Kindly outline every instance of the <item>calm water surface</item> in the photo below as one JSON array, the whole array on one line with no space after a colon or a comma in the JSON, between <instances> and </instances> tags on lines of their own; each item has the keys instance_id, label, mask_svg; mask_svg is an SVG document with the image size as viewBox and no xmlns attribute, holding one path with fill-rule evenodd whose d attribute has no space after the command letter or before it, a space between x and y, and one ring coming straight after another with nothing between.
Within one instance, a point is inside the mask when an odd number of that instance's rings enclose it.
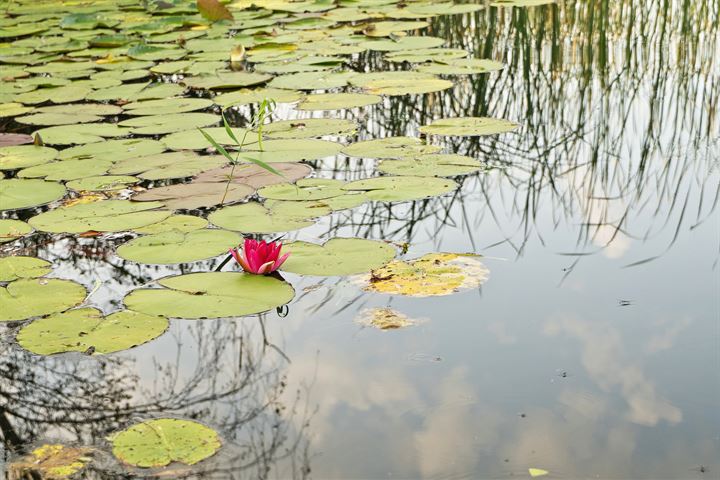
<instances>
[{"instance_id":1,"label":"calm water surface","mask_svg":"<svg viewBox=\"0 0 720 480\"><path fill-rule=\"evenodd\" d=\"M427 33L508 65L502 72L461 78L453 90L423 96L395 97L358 115L345 114L361 123L360 138L417 134L417 127L437 117L483 115L511 119L523 125L517 132L491 137L449 139L447 149L478 157L495 168L466 179L457 194L425 201L389 205L371 204L334 215L289 237L315 241L332 236L355 236L409 243L408 258L435 251L481 253L491 274L481 289L445 297L403 298L365 293L356 278L288 277L298 293L284 317L273 312L260 317L173 322L169 334L133 350L104 358L32 356L7 342L0 347L0 419L6 459L12 446L51 439L100 444L107 433L136 420L167 413L202 420L222 432L227 447L203 466L202 478L443 479L528 477L528 467L548 470L551 478L677 479L720 478L720 265L720 134L717 109L720 81L717 2L569 2L526 10L490 8L475 14L437 18ZM92 303L108 312L118 308L125 293L143 283L172 273L206 270L223 259L174 267L141 267L113 256L114 242L37 236L16 251L52 260L59 276L101 286ZM389 306L419 321L415 326L384 332L355 321L365 308ZM342 158L321 161L318 175L348 180L371 174L372 161ZM381 57L362 55L355 60L359 69L378 69ZM305 113L281 108L281 118L304 117ZM97 477L112 478L114 473L98 468Z\"/></svg>"}]
</instances>

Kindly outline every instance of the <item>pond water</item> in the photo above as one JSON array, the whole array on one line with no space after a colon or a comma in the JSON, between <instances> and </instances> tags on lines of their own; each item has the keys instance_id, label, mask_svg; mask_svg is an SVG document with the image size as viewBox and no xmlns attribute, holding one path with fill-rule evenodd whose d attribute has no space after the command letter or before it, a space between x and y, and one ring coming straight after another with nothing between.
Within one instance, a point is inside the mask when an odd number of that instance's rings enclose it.
<instances>
[{"instance_id":1,"label":"pond water","mask_svg":"<svg viewBox=\"0 0 720 480\"><path fill-rule=\"evenodd\" d=\"M720 467L719 295L720 215L719 41L717 0L701 2L564 2L541 5L521 0L450 15L435 15L433 3L389 1L263 2L266 10L230 4L235 20L209 24L197 15L194 2L127 1L73 6L49 3L36 11L26 2L5 2L0 57L3 80L3 131L28 134L57 124L57 118L22 120L44 106L100 102L127 108L124 112L100 115L105 123L127 122L134 92L115 95L112 91L137 82L191 83L228 67L229 35L238 31L246 50L242 67L287 79L309 55L335 55L342 60L311 60L306 88L313 88L313 71L375 72L424 68L438 77L381 78L328 90L380 94L379 104L307 112L294 103L310 91L284 90L267 122L321 118L344 119L357 124L356 133L321 132L322 139L346 144L404 135L483 162L482 171L452 178L460 185L436 196L433 177L421 177L412 202L370 201L307 221L296 230L252 236L321 243L336 236L388 241L398 259L409 260L434 252L477 253L486 270L473 272L472 286L447 295L418 297L369 291L363 275L321 276L282 272L295 297L285 306L255 315L188 320L193 304L171 301L159 306L171 317L167 332L137 347L103 355L91 351L39 356L19 346L16 337L31 321L6 315L0 319L0 467L13 479L10 464L45 442L93 449L82 478L134 477L379 479L384 478L718 478ZM142 175L112 193L87 193L70 185L63 199L2 209L1 218L29 221L37 230L0 246L0 256L34 256L52 263L48 277L74 280L93 293L83 303L109 314L123 309L126 295L163 277L216 270L227 257L221 253L201 261L160 265L118 257L117 247L140 235L133 229L78 228L70 234L54 220L30 220L79 197L89 205L116 201L155 187L188 182L203 169L192 164L190 174L152 178L130 168L121 174ZM218 432L222 447L200 463L146 469L123 464L113 454L109 436L139 422L164 417L198 421ZM87 163L54 180L59 184L110 172L118 163L113 136L194 143L194 118L182 117L159 130L112 133L88 157L99 173ZM446 48L465 49L471 57L501 61L503 69L467 75L448 74L452 58L432 63L425 44L407 44L388 53L362 41L403 43L413 37L438 37ZM346 182L380 175L377 158L339 154L308 161L316 177ZM518 123L513 131L480 136L422 135L418 128L442 118L492 117ZM135 40L88 45L86 40L114 33L160 39L169 52L135 49L135 68L101 69L129 52ZM79 142L68 135L101 130L76 117L64 132L39 131L46 145L61 151ZM378 21L425 21L428 25L365 27L326 38L346 21L367 22L368 12ZM250 128L259 100L225 111L232 126ZM113 86L81 82L98 72L135 71ZM162 95L218 99L219 90L179 88ZM406 321L389 329L367 320L391 308ZM36 77L63 79L40 94L20 72L28 69ZM284 156L308 158L304 142L293 138L282 147ZM205 218L223 208L217 199L208 207L175 212ZM87 74L67 75L70 60L95 63ZM41 291L19 296L24 305L43 303ZM177 112L174 107L150 118L153 127ZM200 71L172 73L191 64L169 64L191 58ZM402 93L428 87L427 94L389 95L388 85ZM173 14L195 20L152 24ZM386 59L402 53L419 57L403 63ZM342 251L325 269L333 268L352 252ZM219 114L219 106L209 104L196 112ZM5 179L28 176L6 167ZM437 78L453 81L451 88L437 87ZM55 44L64 56L45 57ZM7 189L3 202L23 196ZM347 55L338 45L363 47ZM70 108L60 114L79 117L83 112ZM168 244L170 253L193 251ZM253 54L271 59L250 64ZM270 146L261 158L274 162ZM49 331L40 344L63 332ZM414 15L397 14L415 5ZM219 126L215 119L197 126Z\"/></svg>"}]
</instances>

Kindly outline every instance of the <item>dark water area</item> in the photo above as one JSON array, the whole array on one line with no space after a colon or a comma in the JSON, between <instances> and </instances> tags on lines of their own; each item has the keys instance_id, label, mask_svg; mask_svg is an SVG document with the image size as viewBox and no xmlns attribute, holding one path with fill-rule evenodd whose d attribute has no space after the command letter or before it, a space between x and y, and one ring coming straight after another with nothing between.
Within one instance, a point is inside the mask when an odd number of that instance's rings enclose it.
<instances>
[{"instance_id":1,"label":"dark water area","mask_svg":"<svg viewBox=\"0 0 720 480\"><path fill-rule=\"evenodd\" d=\"M481 287L446 296L417 298L366 292L357 277L320 277L283 274L297 294L285 309L244 317L197 320L172 319L167 334L133 349L104 356L31 354L13 342L18 326L0 322L0 467L46 440L99 448L86 478L135 478L139 470L120 470L109 453L106 436L130 424L159 416L196 419L218 431L224 448L203 463L168 471L169 479L188 474L196 478L439 479L529 478L528 468L548 471L546 478L667 479L720 478L720 218L719 33L717 1L623 2L566 2L526 8L488 8L472 13L431 18L422 35L443 37L448 47L468 49L472 56L500 61L505 68L488 74L453 77L454 87L434 94L385 97L380 105L335 112L303 112L281 103L272 118L346 118L361 124L356 140L418 134L418 127L439 118L481 116L509 119L521 125L512 133L479 137L432 137L445 151L476 157L492 168L458 179L461 188L445 196L403 203L374 202L320 218L313 226L287 234L283 240L323 241L334 236L379 239L407 245L406 259L433 252L475 252L490 273ZM54 277L72 279L95 291L88 303L108 313L120 309L126 293L163 276L214 270L225 258L168 266L137 264L118 257L114 249L131 236L120 233L93 238L37 233L1 247L1 255L30 255L52 261ZM373 175L376 161L338 156L313 162L317 177L353 180ZM393 308L415 321L404 328L381 330L357 321L371 308ZM352 55L352 68L361 71L386 70L387 63L376 51ZM230 117L240 126L254 113L250 107L237 107ZM29 218L36 212L4 213L3 218Z\"/></svg>"}]
</instances>

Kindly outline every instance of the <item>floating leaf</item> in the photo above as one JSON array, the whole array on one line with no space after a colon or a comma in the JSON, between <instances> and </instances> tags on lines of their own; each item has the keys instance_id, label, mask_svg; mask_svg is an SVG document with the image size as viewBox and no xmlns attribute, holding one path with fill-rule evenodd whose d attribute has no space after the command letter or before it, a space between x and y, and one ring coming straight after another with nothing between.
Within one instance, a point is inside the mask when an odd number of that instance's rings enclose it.
<instances>
[{"instance_id":1,"label":"floating leaf","mask_svg":"<svg viewBox=\"0 0 720 480\"><path fill-rule=\"evenodd\" d=\"M353 85L364 88L368 92L373 94L394 96L412 94L422 94L440 91L453 87L453 82L441 79L431 74L419 72L403 71L387 71L385 72L376 72L359 74L352 77L349 82Z\"/></svg>"},{"instance_id":2,"label":"floating leaf","mask_svg":"<svg viewBox=\"0 0 720 480\"><path fill-rule=\"evenodd\" d=\"M34 450L28 455L10 464L9 469L11 478L25 478L26 474L30 479L37 475L41 478L51 480L61 480L69 478L78 473L91 461L89 455L93 450L89 448L68 446L59 444L45 444Z\"/></svg>"},{"instance_id":3,"label":"floating leaf","mask_svg":"<svg viewBox=\"0 0 720 480\"><path fill-rule=\"evenodd\" d=\"M298 92L274 88L262 88L258 89L243 89L215 96L213 99L214 103L224 108L235 106L259 103L266 99L271 99L277 103L292 103L301 99L303 95Z\"/></svg>"},{"instance_id":4,"label":"floating leaf","mask_svg":"<svg viewBox=\"0 0 720 480\"><path fill-rule=\"evenodd\" d=\"M141 227L159 222L169 216L171 212L166 210L156 210L163 205L158 202L137 203L125 200L109 200L98 202L61 207L38 215L30 219L29 223L37 230L54 233L81 233L89 231L104 232L119 232Z\"/></svg>"},{"instance_id":5,"label":"floating leaf","mask_svg":"<svg viewBox=\"0 0 720 480\"><path fill-rule=\"evenodd\" d=\"M23 221L11 219L0 219L0 244L10 242L22 237L32 232L33 231L32 227Z\"/></svg>"},{"instance_id":6,"label":"floating leaf","mask_svg":"<svg viewBox=\"0 0 720 480\"><path fill-rule=\"evenodd\" d=\"M33 107L27 107L20 103L12 103L4 103L0 104L0 118L15 117L19 115L33 111Z\"/></svg>"},{"instance_id":7,"label":"floating leaf","mask_svg":"<svg viewBox=\"0 0 720 480\"><path fill-rule=\"evenodd\" d=\"M545 5L555 3L557 0L497 0L490 4L495 7L532 7Z\"/></svg>"},{"instance_id":8,"label":"floating leaf","mask_svg":"<svg viewBox=\"0 0 720 480\"><path fill-rule=\"evenodd\" d=\"M159 202L171 210L204 208L234 203L244 200L255 193L255 189L247 185L233 183L227 184L216 182L192 182L194 183L180 184L153 188L133 196L132 200L136 202Z\"/></svg>"},{"instance_id":9,"label":"floating leaf","mask_svg":"<svg viewBox=\"0 0 720 480\"><path fill-rule=\"evenodd\" d=\"M316 94L305 97L296 107L299 110L317 111L328 110L334 110L347 109L366 106L378 103L382 101L382 97L375 95L352 93L333 93L331 94Z\"/></svg>"},{"instance_id":10,"label":"floating leaf","mask_svg":"<svg viewBox=\"0 0 720 480\"><path fill-rule=\"evenodd\" d=\"M219 167L227 163L226 159L220 155L202 156L190 151L181 151L131 158L118 162L110 169L110 173L128 175L136 175L144 179L155 180L191 177L203 171Z\"/></svg>"},{"instance_id":11,"label":"floating leaf","mask_svg":"<svg viewBox=\"0 0 720 480\"><path fill-rule=\"evenodd\" d=\"M125 305L132 310L153 315L161 315L172 318L185 318L189 319L235 317L260 313L281 306L294 298L294 289L287 283L274 277L235 272L206 272L167 277L158 281L165 289L137 289L129 293L124 300Z\"/></svg>"},{"instance_id":12,"label":"floating leaf","mask_svg":"<svg viewBox=\"0 0 720 480\"><path fill-rule=\"evenodd\" d=\"M119 137L129 135L130 131L115 124L101 123L91 123L87 124L68 125L48 127L36 131L35 134L40 136L44 143L52 145L63 145L84 144L97 142L101 142L106 138Z\"/></svg>"},{"instance_id":13,"label":"floating leaf","mask_svg":"<svg viewBox=\"0 0 720 480\"><path fill-rule=\"evenodd\" d=\"M434 74L447 75L464 75L485 73L499 70L503 68L503 64L492 60L471 58L463 58L459 59L448 60L445 62L435 62L416 67L416 71Z\"/></svg>"},{"instance_id":14,"label":"floating leaf","mask_svg":"<svg viewBox=\"0 0 720 480\"><path fill-rule=\"evenodd\" d=\"M155 100L148 100L130 103L123 106L124 114L142 116L151 115L163 115L184 113L206 109L214 104L211 100L200 98L190 98L178 97L176 98L170 98Z\"/></svg>"},{"instance_id":15,"label":"floating leaf","mask_svg":"<svg viewBox=\"0 0 720 480\"><path fill-rule=\"evenodd\" d=\"M78 114L60 113L33 113L33 114L15 118L18 123L29 125L51 126L52 125L64 125L95 122L103 120L102 117L94 115L77 113Z\"/></svg>"},{"instance_id":16,"label":"floating leaf","mask_svg":"<svg viewBox=\"0 0 720 480\"><path fill-rule=\"evenodd\" d=\"M34 317L46 315L66 310L82 302L86 295L86 289L81 285L69 280L63 280L51 278L36 278L34 279L20 279L12 282L4 288L0 287L0 322L23 320Z\"/></svg>"},{"instance_id":17,"label":"floating leaf","mask_svg":"<svg viewBox=\"0 0 720 480\"><path fill-rule=\"evenodd\" d=\"M66 193L65 187L59 183L33 179L5 179L0 181L0 211L28 208L46 204L62 198Z\"/></svg>"},{"instance_id":18,"label":"floating leaf","mask_svg":"<svg viewBox=\"0 0 720 480\"><path fill-rule=\"evenodd\" d=\"M219 72L214 75L209 75L185 78L181 81L187 86L194 89L222 90L231 89L236 89L264 83L272 78L272 76L258 73L244 72Z\"/></svg>"},{"instance_id":19,"label":"floating leaf","mask_svg":"<svg viewBox=\"0 0 720 480\"><path fill-rule=\"evenodd\" d=\"M197 422L170 418L161 418L141 422L113 435L110 439L113 445L113 453L121 462L138 467L161 467L177 462L188 465L193 465L215 454L221 448L221 442L217 432Z\"/></svg>"},{"instance_id":20,"label":"floating leaf","mask_svg":"<svg viewBox=\"0 0 720 480\"><path fill-rule=\"evenodd\" d=\"M529 468L528 471L531 477L536 478L534 477L539 477L548 475L549 471L541 469L535 468Z\"/></svg>"},{"instance_id":21,"label":"floating leaf","mask_svg":"<svg viewBox=\"0 0 720 480\"><path fill-rule=\"evenodd\" d=\"M17 173L19 178L43 178L47 180L60 181L74 180L91 176L96 176L105 174L113 163L109 160L86 159L82 160L70 160L59 162L53 162L35 166L24 169Z\"/></svg>"},{"instance_id":22,"label":"floating leaf","mask_svg":"<svg viewBox=\"0 0 720 480\"><path fill-rule=\"evenodd\" d=\"M109 140L72 147L61 151L58 156L58 160L85 159L108 160L114 162L120 162L129 159L157 154L163 152L165 148L163 144L155 140L135 138L129 139Z\"/></svg>"},{"instance_id":23,"label":"floating leaf","mask_svg":"<svg viewBox=\"0 0 720 480\"><path fill-rule=\"evenodd\" d=\"M281 270L304 275L331 276L343 276L367 272L380 267L384 265L395 257L395 249L385 242L355 238L334 238L321 245L298 241L284 244L284 253L291 253Z\"/></svg>"},{"instance_id":24,"label":"floating leaf","mask_svg":"<svg viewBox=\"0 0 720 480\"><path fill-rule=\"evenodd\" d=\"M121 122L118 125L122 127L129 127L131 133L138 135L155 135L173 133L191 128L204 127L219 123L221 119L219 115L207 113L177 113L179 114L156 115L148 115L135 117Z\"/></svg>"},{"instance_id":25,"label":"floating leaf","mask_svg":"<svg viewBox=\"0 0 720 480\"><path fill-rule=\"evenodd\" d=\"M159 233L136 238L120 246L117 250L117 255L127 260L147 264L165 264L188 263L211 258L227 252L230 248L238 245L242 239L238 234L224 230L212 229L205 229L191 231L186 233L174 231Z\"/></svg>"},{"instance_id":26,"label":"floating leaf","mask_svg":"<svg viewBox=\"0 0 720 480\"><path fill-rule=\"evenodd\" d=\"M345 183L341 181L332 179L309 178L298 180L295 184L289 183L281 183L261 188L258 192L260 196L268 199L297 201L318 200L339 196L345 193L341 188Z\"/></svg>"},{"instance_id":27,"label":"floating leaf","mask_svg":"<svg viewBox=\"0 0 720 480\"><path fill-rule=\"evenodd\" d=\"M421 63L433 61L438 62L445 62L456 59L460 59L468 56L467 50L456 48L431 48L429 49L423 49L404 51L390 52L385 55L385 59L392 62L398 62Z\"/></svg>"},{"instance_id":28,"label":"floating leaf","mask_svg":"<svg viewBox=\"0 0 720 480\"><path fill-rule=\"evenodd\" d=\"M402 37L396 40L379 40L367 41L360 44L369 50L386 52L399 51L410 51L420 49L425 49L438 47L444 44L445 40L437 37L423 36L410 36L406 37Z\"/></svg>"},{"instance_id":29,"label":"floating leaf","mask_svg":"<svg viewBox=\"0 0 720 480\"><path fill-rule=\"evenodd\" d=\"M233 20L233 15L226 7L217 0L197 0L197 7L200 14L205 18L211 21L226 20Z\"/></svg>"},{"instance_id":30,"label":"floating leaf","mask_svg":"<svg viewBox=\"0 0 720 480\"><path fill-rule=\"evenodd\" d=\"M205 228L208 224L208 221L200 217L189 215L172 215L160 222L143 227L133 229L133 231L143 234L155 234L173 231L188 232Z\"/></svg>"},{"instance_id":31,"label":"floating leaf","mask_svg":"<svg viewBox=\"0 0 720 480\"><path fill-rule=\"evenodd\" d=\"M71 189L79 192L86 191L105 192L121 190L126 188L131 185L140 181L137 177L117 175L101 175L99 176L93 176L75 180L69 182L65 185Z\"/></svg>"},{"instance_id":32,"label":"floating leaf","mask_svg":"<svg viewBox=\"0 0 720 480\"><path fill-rule=\"evenodd\" d=\"M170 134L162 138L163 142L168 149L175 150L204 150L211 147L210 143L197 128L192 130L186 130ZM227 146L230 145L235 146L236 142L227 134L224 127L213 127L202 130L212 137L218 144ZM233 133L238 139L242 139L250 131L242 128L232 128Z\"/></svg>"},{"instance_id":33,"label":"floating leaf","mask_svg":"<svg viewBox=\"0 0 720 480\"><path fill-rule=\"evenodd\" d=\"M268 83L268 87L274 88L294 90L325 90L343 87L348 84L348 80L356 75L354 72L330 72L322 71L320 72L310 72L290 74L277 77Z\"/></svg>"},{"instance_id":34,"label":"floating leaf","mask_svg":"<svg viewBox=\"0 0 720 480\"><path fill-rule=\"evenodd\" d=\"M441 150L441 147L425 144L420 139L413 137L389 137L381 139L368 140L351 144L342 149L342 153L353 157L386 159L389 158L397 158L422 155L435 153Z\"/></svg>"},{"instance_id":35,"label":"floating leaf","mask_svg":"<svg viewBox=\"0 0 720 480\"><path fill-rule=\"evenodd\" d=\"M415 325L416 322L400 312L389 308L373 308L362 311L356 320L359 324L376 328L380 330L393 330Z\"/></svg>"},{"instance_id":36,"label":"floating leaf","mask_svg":"<svg viewBox=\"0 0 720 480\"><path fill-rule=\"evenodd\" d=\"M314 224L314 218L330 213L330 208L319 204L314 204L310 201L308 205L297 205L299 202L275 202L270 208L256 202L251 202L240 205L223 208L210 214L208 218L211 223L222 228L247 233L277 233L301 229Z\"/></svg>"},{"instance_id":37,"label":"floating leaf","mask_svg":"<svg viewBox=\"0 0 720 480\"><path fill-rule=\"evenodd\" d=\"M386 174L396 175L452 177L450 176L468 175L484 168L485 164L470 157L454 154L430 154L403 158L399 160L387 160L380 163L377 170Z\"/></svg>"},{"instance_id":38,"label":"floating leaf","mask_svg":"<svg viewBox=\"0 0 720 480\"><path fill-rule=\"evenodd\" d=\"M330 135L337 136L354 134L357 128L357 124L350 120L330 118L311 118L309 119L303 119L279 121L272 122L264 125L262 131L263 135L269 138L291 139L308 138Z\"/></svg>"},{"instance_id":39,"label":"floating leaf","mask_svg":"<svg viewBox=\"0 0 720 480\"><path fill-rule=\"evenodd\" d=\"M274 163L273 166L282 176L274 174L259 166L252 164L238 164L210 170L203 172L196 177L196 183L204 182L233 183L248 185L256 189L288 181L292 182L307 176L312 172L312 168L308 165L295 163Z\"/></svg>"},{"instance_id":40,"label":"floating leaf","mask_svg":"<svg viewBox=\"0 0 720 480\"><path fill-rule=\"evenodd\" d=\"M463 117L459 118L446 118L437 120L428 125L423 126L419 128L420 132L430 135L457 136L474 136L491 135L513 131L519 126L518 124L507 120L485 117Z\"/></svg>"},{"instance_id":41,"label":"floating leaf","mask_svg":"<svg viewBox=\"0 0 720 480\"><path fill-rule=\"evenodd\" d=\"M47 261L39 258L24 256L9 256L0 259L0 282L8 282L23 278L34 278L44 276L52 271L52 265Z\"/></svg>"},{"instance_id":42,"label":"floating leaf","mask_svg":"<svg viewBox=\"0 0 720 480\"><path fill-rule=\"evenodd\" d=\"M408 201L443 195L459 188L458 184L451 180L431 177L397 176L384 176L350 182L341 188L350 191L363 191L371 200L390 202Z\"/></svg>"},{"instance_id":43,"label":"floating leaf","mask_svg":"<svg viewBox=\"0 0 720 480\"><path fill-rule=\"evenodd\" d=\"M52 161L57 157L58 151L52 148L32 145L23 145L19 146L0 147L0 170L13 170L43 164Z\"/></svg>"},{"instance_id":44,"label":"floating leaf","mask_svg":"<svg viewBox=\"0 0 720 480\"><path fill-rule=\"evenodd\" d=\"M259 160L267 163L309 161L333 156L340 152L343 146L338 143L316 139L279 139L263 141L261 152L259 144L253 144L245 148L238 156L239 161L245 162L249 162L253 159Z\"/></svg>"},{"instance_id":45,"label":"floating leaf","mask_svg":"<svg viewBox=\"0 0 720 480\"><path fill-rule=\"evenodd\" d=\"M27 325L18 332L17 342L28 351L41 355L49 355L68 352L91 352L95 354L106 354L128 349L143 344L160 336L168 327L168 321L165 317L148 315L126 310L114 313L105 317L97 308L80 308L42 318Z\"/></svg>"},{"instance_id":46,"label":"floating leaf","mask_svg":"<svg viewBox=\"0 0 720 480\"><path fill-rule=\"evenodd\" d=\"M374 270L370 276L367 290L381 293L402 295L418 297L449 295L462 290L476 288L483 284L486 280L489 272L474 256L448 253L431 253L410 261L393 261L381 268Z\"/></svg>"}]
</instances>

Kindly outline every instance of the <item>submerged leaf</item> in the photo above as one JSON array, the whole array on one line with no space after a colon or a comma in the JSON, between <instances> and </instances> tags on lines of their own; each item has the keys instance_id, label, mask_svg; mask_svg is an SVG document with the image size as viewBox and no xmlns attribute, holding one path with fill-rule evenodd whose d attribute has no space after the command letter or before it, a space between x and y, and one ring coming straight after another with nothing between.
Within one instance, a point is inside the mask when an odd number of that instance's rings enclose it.
<instances>
[{"instance_id":1,"label":"submerged leaf","mask_svg":"<svg viewBox=\"0 0 720 480\"><path fill-rule=\"evenodd\" d=\"M356 320L356 322L366 326L370 326L382 330L393 330L415 325L416 322L400 312L389 308L374 308L362 311Z\"/></svg>"},{"instance_id":2,"label":"submerged leaf","mask_svg":"<svg viewBox=\"0 0 720 480\"><path fill-rule=\"evenodd\" d=\"M15 478L25 478L26 473L31 479L38 475L45 480L61 480L69 478L82 470L90 461L89 454L93 453L93 449L84 447L72 447L60 444L44 444L34 450L28 455L9 465L10 477Z\"/></svg>"}]
</instances>

